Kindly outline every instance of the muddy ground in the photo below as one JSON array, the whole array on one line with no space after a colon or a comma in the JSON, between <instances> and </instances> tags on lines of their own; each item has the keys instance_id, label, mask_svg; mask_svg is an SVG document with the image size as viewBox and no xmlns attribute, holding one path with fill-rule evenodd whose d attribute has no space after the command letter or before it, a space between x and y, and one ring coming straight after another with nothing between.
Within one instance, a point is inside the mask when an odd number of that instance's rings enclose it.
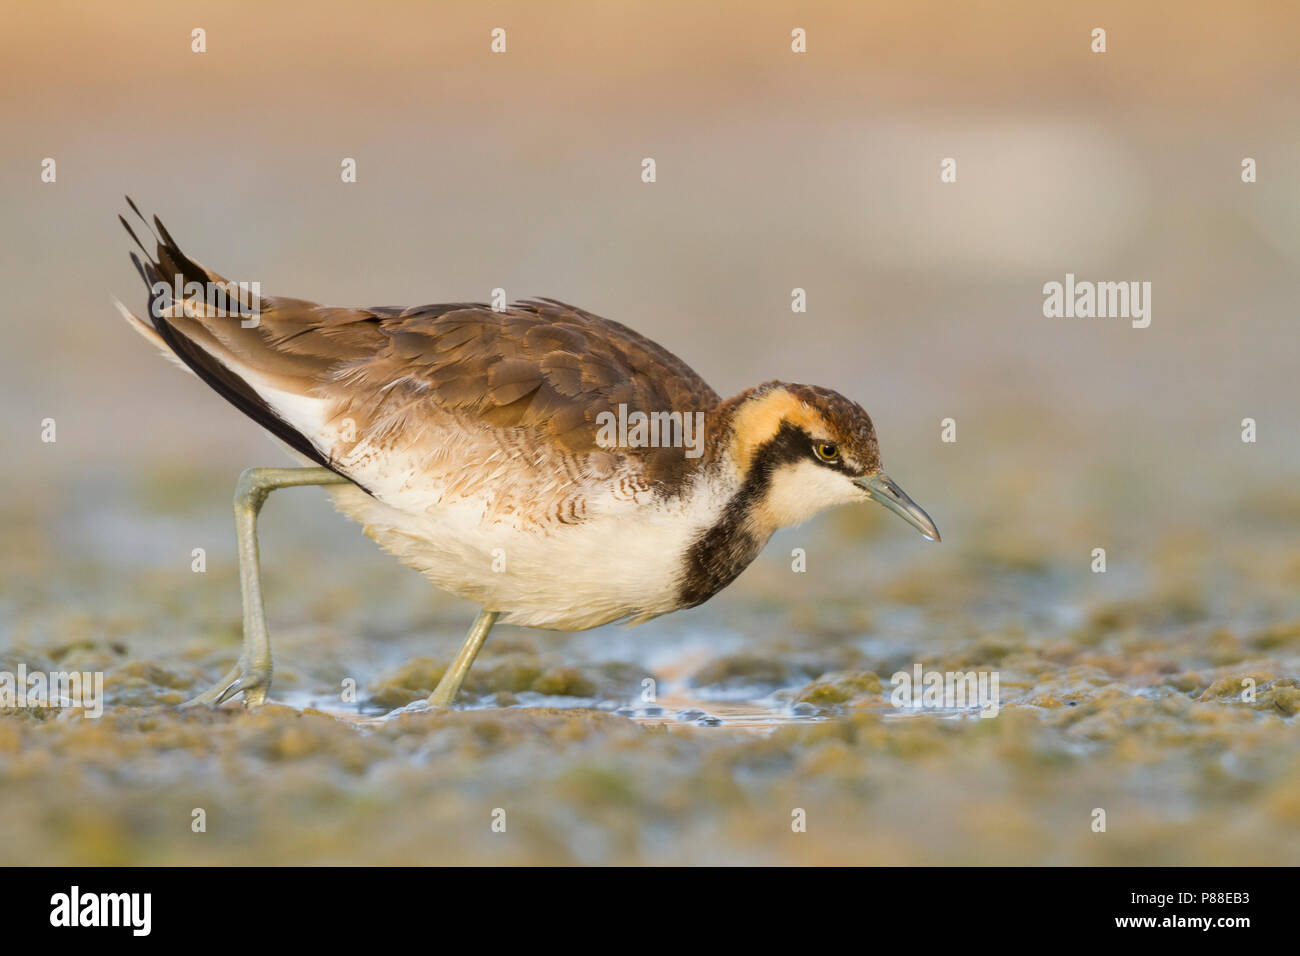
<instances>
[{"instance_id":1,"label":"muddy ground","mask_svg":"<svg viewBox=\"0 0 1300 956\"><path fill-rule=\"evenodd\" d=\"M701 608L632 628L610 627L572 636L502 626L492 635L453 712L430 712L421 705L456 648L474 608L439 594L372 546L313 489L279 493L268 505L262 534L276 670L271 706L181 712L175 705L220 676L239 651L238 586L223 477L165 470L105 489L74 483L36 488L6 515L3 669L103 671L107 708L97 720L75 710L11 709L0 715L0 862L123 864L328 863L1293 863L1300 855L1300 560L1290 540L1300 509L1293 483L1241 480L1231 496L1163 488L1188 518L1154 535L1112 526L1106 573L1091 571L1092 514L1140 513L1156 490L1128 483L1131 500L1086 496L1088 467L1065 460L1038 479L1085 490L1071 520L1035 520L1057 500L1027 495L1015 524L1000 519L1002 505L1025 481L991 463L965 487L1005 494L954 491L933 510L945 542L931 546L879 508L840 512L779 536L735 586ZM1000 710L988 719L972 708L900 709L890 704L892 674L920 663L925 670L997 672ZM205 547L206 571L192 570L192 548ZM794 548L806 550L807 571L792 571Z\"/></svg>"}]
</instances>

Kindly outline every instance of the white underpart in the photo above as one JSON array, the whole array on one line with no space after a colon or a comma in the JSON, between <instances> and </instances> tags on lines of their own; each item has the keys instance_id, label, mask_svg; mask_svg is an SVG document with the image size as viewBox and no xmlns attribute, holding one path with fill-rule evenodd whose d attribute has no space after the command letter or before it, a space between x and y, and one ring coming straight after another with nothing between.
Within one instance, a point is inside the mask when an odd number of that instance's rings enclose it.
<instances>
[{"instance_id":1,"label":"white underpart","mask_svg":"<svg viewBox=\"0 0 1300 956\"><path fill-rule=\"evenodd\" d=\"M444 589L502 613L506 623L575 631L626 618L638 622L678 608L682 557L699 534L713 524L726 499L705 489L665 505L648 501L618 500L611 496L588 499L588 512L599 512L576 524L529 528L507 520L484 520L486 502L479 496L448 502L420 511L396 507L349 486L332 491L339 509L365 524L367 534Z\"/></svg>"}]
</instances>

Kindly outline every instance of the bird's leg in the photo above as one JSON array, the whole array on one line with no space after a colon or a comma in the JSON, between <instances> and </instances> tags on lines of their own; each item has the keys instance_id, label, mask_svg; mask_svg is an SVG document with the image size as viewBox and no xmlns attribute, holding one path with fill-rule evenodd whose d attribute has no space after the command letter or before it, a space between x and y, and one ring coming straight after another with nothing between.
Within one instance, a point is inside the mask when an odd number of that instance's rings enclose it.
<instances>
[{"instance_id":1,"label":"bird's leg","mask_svg":"<svg viewBox=\"0 0 1300 956\"><path fill-rule=\"evenodd\" d=\"M499 616L499 612L482 610L472 625L462 646L456 657L446 671L428 700L429 705L433 707L448 707L455 698L478 653Z\"/></svg>"},{"instance_id":2,"label":"bird's leg","mask_svg":"<svg viewBox=\"0 0 1300 956\"><path fill-rule=\"evenodd\" d=\"M234 509L239 557L243 613L243 649L239 660L223 678L209 689L188 701L183 706L202 704L217 705L242 692L246 706L255 707L264 703L271 683L272 660L261 587L259 549L256 531L257 517L269 493L279 488L310 485L348 484L348 479L324 467L298 468L250 468L240 475L234 499Z\"/></svg>"}]
</instances>

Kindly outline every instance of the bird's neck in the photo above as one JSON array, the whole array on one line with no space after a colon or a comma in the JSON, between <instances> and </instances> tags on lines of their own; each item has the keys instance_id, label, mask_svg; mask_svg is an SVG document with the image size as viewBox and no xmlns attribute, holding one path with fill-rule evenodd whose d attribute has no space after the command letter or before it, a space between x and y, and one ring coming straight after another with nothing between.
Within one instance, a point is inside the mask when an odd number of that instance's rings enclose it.
<instances>
[{"instance_id":1,"label":"bird's neck","mask_svg":"<svg viewBox=\"0 0 1300 956\"><path fill-rule=\"evenodd\" d=\"M757 556L777 528L766 505L772 482L772 470L763 464L752 448L754 424L751 389L721 403L710 418L697 488L724 502L714 522L698 535L686 552L682 591L683 606L693 606L703 602L733 581Z\"/></svg>"},{"instance_id":2,"label":"bird's neck","mask_svg":"<svg viewBox=\"0 0 1300 956\"><path fill-rule=\"evenodd\" d=\"M682 571L681 606L694 606L704 601L732 582L757 556L773 532L755 522L755 502L762 491L743 484L727 501L715 523L701 532L687 550Z\"/></svg>"}]
</instances>

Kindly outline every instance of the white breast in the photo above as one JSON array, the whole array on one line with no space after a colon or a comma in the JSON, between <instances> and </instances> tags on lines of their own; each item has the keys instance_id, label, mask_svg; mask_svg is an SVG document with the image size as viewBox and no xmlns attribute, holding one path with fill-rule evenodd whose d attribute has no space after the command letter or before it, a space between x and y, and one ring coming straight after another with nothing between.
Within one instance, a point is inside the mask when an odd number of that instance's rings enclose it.
<instances>
[{"instance_id":1,"label":"white breast","mask_svg":"<svg viewBox=\"0 0 1300 956\"><path fill-rule=\"evenodd\" d=\"M587 518L576 523L535 525L505 516L492 516L493 503L480 495L458 499L414 513L397 509L348 485L332 491L338 508L363 524L368 535L441 588L501 613L506 623L565 630L580 630L626 618L639 622L677 608L683 556L700 533L715 524L727 499L722 490L701 485L692 493L666 503L654 501L646 491L629 500L609 490L586 499Z\"/></svg>"},{"instance_id":2,"label":"white breast","mask_svg":"<svg viewBox=\"0 0 1300 956\"><path fill-rule=\"evenodd\" d=\"M373 496L352 485L331 488L337 509L361 523L369 537L441 588L500 613L506 623L578 631L625 618L637 622L677 609L684 556L698 536L717 522L733 489L734 479L700 479L681 496L659 501L621 457L600 452L583 460L563 457L533 434L490 428L427 403L375 425L350 442L345 438L347 416L336 404L309 397L285 395L262 385L277 410Z\"/></svg>"}]
</instances>

